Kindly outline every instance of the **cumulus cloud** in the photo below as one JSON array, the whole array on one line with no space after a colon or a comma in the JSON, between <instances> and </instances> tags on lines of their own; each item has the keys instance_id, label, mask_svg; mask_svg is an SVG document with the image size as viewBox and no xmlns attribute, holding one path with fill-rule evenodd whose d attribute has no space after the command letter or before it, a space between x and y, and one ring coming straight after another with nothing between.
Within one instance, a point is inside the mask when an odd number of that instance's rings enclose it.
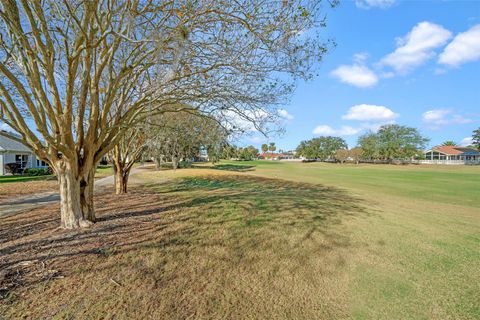
<instances>
[{"instance_id":1,"label":"cumulus cloud","mask_svg":"<svg viewBox=\"0 0 480 320\"><path fill-rule=\"evenodd\" d=\"M424 63L435 55L434 49L445 45L452 35L450 31L437 24L425 21L417 24L406 36L397 39L397 47L395 51L387 55L380 61L380 65L389 66L393 68L398 73L406 73L410 71L414 68Z\"/></svg>"},{"instance_id":2,"label":"cumulus cloud","mask_svg":"<svg viewBox=\"0 0 480 320\"><path fill-rule=\"evenodd\" d=\"M362 129L363 128L356 128L349 126L342 126L341 128L335 129L327 125L320 125L313 129L313 134L323 136L350 136L358 134Z\"/></svg>"},{"instance_id":3,"label":"cumulus cloud","mask_svg":"<svg viewBox=\"0 0 480 320\"><path fill-rule=\"evenodd\" d=\"M384 106L371 105L365 104L359 104L351 107L346 114L342 116L342 120L355 120L361 122L356 126L351 126L345 125L338 128L333 128L328 125L320 125L313 129L313 134L327 136L325 135L336 136L353 136L367 130L377 131L380 126L387 124L394 123L396 119L399 115L388 108Z\"/></svg>"},{"instance_id":4,"label":"cumulus cloud","mask_svg":"<svg viewBox=\"0 0 480 320\"><path fill-rule=\"evenodd\" d=\"M480 60L480 24L477 24L465 32L458 34L452 41L444 50L440 55L438 61L439 63L455 67L465 63L470 62L477 60Z\"/></svg>"},{"instance_id":5,"label":"cumulus cloud","mask_svg":"<svg viewBox=\"0 0 480 320\"><path fill-rule=\"evenodd\" d=\"M473 144L473 138L471 137L467 137L463 139L462 139L459 144L461 146L468 146Z\"/></svg>"},{"instance_id":6,"label":"cumulus cloud","mask_svg":"<svg viewBox=\"0 0 480 320\"><path fill-rule=\"evenodd\" d=\"M465 117L459 114L453 114L452 110L446 109L434 109L424 112L422 115L422 120L432 128L435 129L445 125L454 124L464 124L473 122L473 120Z\"/></svg>"},{"instance_id":7,"label":"cumulus cloud","mask_svg":"<svg viewBox=\"0 0 480 320\"><path fill-rule=\"evenodd\" d=\"M292 120L294 119L293 115L290 114L287 110L283 109L277 109L278 115L282 118L288 120Z\"/></svg>"},{"instance_id":8,"label":"cumulus cloud","mask_svg":"<svg viewBox=\"0 0 480 320\"><path fill-rule=\"evenodd\" d=\"M355 3L358 8L367 9L373 8L373 7L385 9L393 5L396 1L397 0L356 0Z\"/></svg>"},{"instance_id":9,"label":"cumulus cloud","mask_svg":"<svg viewBox=\"0 0 480 320\"><path fill-rule=\"evenodd\" d=\"M430 110L422 114L422 117L423 121L428 122L435 122L442 121L444 118L450 111L443 109L437 109L435 110Z\"/></svg>"},{"instance_id":10,"label":"cumulus cloud","mask_svg":"<svg viewBox=\"0 0 480 320\"><path fill-rule=\"evenodd\" d=\"M365 65L365 61L368 56L366 53L358 53L353 56L354 64L350 65L341 65L337 68L331 72L331 75L341 81L341 82L349 84L357 87L364 88L370 87L376 85L378 81L378 77L375 72L370 69Z\"/></svg>"},{"instance_id":11,"label":"cumulus cloud","mask_svg":"<svg viewBox=\"0 0 480 320\"><path fill-rule=\"evenodd\" d=\"M342 116L342 119L347 120L369 121L382 122L390 122L396 119L399 115L388 108L384 106L364 104L360 104L351 107L346 114Z\"/></svg>"},{"instance_id":12,"label":"cumulus cloud","mask_svg":"<svg viewBox=\"0 0 480 320\"><path fill-rule=\"evenodd\" d=\"M358 63L353 65L342 65L337 68L331 72L331 75L343 82L357 87L364 88L370 87L376 85L378 81L378 76L371 70L367 67Z\"/></svg>"}]
</instances>

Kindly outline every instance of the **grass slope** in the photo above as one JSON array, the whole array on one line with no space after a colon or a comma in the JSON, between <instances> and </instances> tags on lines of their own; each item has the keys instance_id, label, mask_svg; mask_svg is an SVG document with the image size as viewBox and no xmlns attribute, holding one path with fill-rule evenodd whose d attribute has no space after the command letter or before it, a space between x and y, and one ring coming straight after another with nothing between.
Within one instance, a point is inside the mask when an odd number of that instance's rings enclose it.
<instances>
[{"instance_id":1,"label":"grass slope","mask_svg":"<svg viewBox=\"0 0 480 320\"><path fill-rule=\"evenodd\" d=\"M129 319L133 318L200 319L476 319L480 317L478 298L480 294L480 218L477 201L479 189L476 185L480 172L478 167L433 167L357 166L311 163L260 162L225 162L216 167L140 173L134 178L147 184L131 188L132 194L120 197L108 194L96 198L99 221L91 229L78 231L58 231L58 208L50 207L0 220L0 244L1 296L0 313L10 318ZM445 191L436 184L445 183Z\"/></svg>"}]
</instances>

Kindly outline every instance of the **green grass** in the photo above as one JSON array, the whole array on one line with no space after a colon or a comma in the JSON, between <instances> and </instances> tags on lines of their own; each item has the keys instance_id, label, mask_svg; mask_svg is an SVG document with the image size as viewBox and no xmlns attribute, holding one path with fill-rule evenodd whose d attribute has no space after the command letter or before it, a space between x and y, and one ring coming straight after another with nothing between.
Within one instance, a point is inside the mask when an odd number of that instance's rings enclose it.
<instances>
[{"instance_id":1,"label":"green grass","mask_svg":"<svg viewBox=\"0 0 480 320\"><path fill-rule=\"evenodd\" d=\"M53 175L48 175L46 176L0 176L0 184L3 183L26 182L31 181L39 181L46 180L50 179L54 177ZM106 177L113 174L113 171L111 166L104 166L100 165L99 167L98 165L96 172L96 176L97 178L101 178Z\"/></svg>"},{"instance_id":2,"label":"green grass","mask_svg":"<svg viewBox=\"0 0 480 320\"><path fill-rule=\"evenodd\" d=\"M98 180L98 178L103 178L109 176L113 174L113 169L111 165L98 165L96 171L95 176Z\"/></svg>"},{"instance_id":3,"label":"green grass","mask_svg":"<svg viewBox=\"0 0 480 320\"><path fill-rule=\"evenodd\" d=\"M249 174L298 182L339 187L363 199L371 215L361 215L354 222L350 221L341 234L349 234L351 241L359 246L367 246L359 257L354 254L348 258L351 268L349 275L351 279L349 292L351 316L358 319L412 319L451 318L474 319L480 318L478 299L480 295L480 285L476 279L480 278L480 252L479 248L480 220L480 166L402 166L380 165L348 165L317 163L298 163L263 161L249 162L223 162L222 166L247 166L255 168Z\"/></svg>"},{"instance_id":4,"label":"green grass","mask_svg":"<svg viewBox=\"0 0 480 320\"><path fill-rule=\"evenodd\" d=\"M38 259L60 271L64 278L35 283L5 307L5 314L14 318L43 318L50 315L59 318L94 318L101 314L103 318L227 319L480 319L480 230L479 189L480 167L350 165L257 161L253 162L223 162L215 167L205 164L191 169L151 171L137 173L136 180L146 182L143 187L131 187L135 194L119 197L104 195L96 205L101 220L87 231L83 231L72 248L70 233L51 239L55 225L38 231L15 225L5 226L4 230L16 230L13 245L21 249L12 252L13 257L24 254L31 260ZM31 250L20 242L34 243L31 237L23 241L20 231L39 235L43 250ZM43 225L22 219L36 228Z\"/></svg>"},{"instance_id":5,"label":"green grass","mask_svg":"<svg viewBox=\"0 0 480 320\"><path fill-rule=\"evenodd\" d=\"M38 181L45 180L49 179L53 177L52 175L48 175L46 176L0 176L0 184L3 183L26 182L31 181Z\"/></svg>"},{"instance_id":6,"label":"green grass","mask_svg":"<svg viewBox=\"0 0 480 320\"><path fill-rule=\"evenodd\" d=\"M277 177L297 181L316 183L322 183L342 187L365 193L377 193L400 196L412 199L421 199L443 203L464 205L476 207L480 207L480 166L429 166L415 165L405 166L383 165L347 165L323 163L301 163L266 161L236 162L235 161L222 162L221 167L244 167L255 168L255 172L260 175Z\"/></svg>"}]
</instances>

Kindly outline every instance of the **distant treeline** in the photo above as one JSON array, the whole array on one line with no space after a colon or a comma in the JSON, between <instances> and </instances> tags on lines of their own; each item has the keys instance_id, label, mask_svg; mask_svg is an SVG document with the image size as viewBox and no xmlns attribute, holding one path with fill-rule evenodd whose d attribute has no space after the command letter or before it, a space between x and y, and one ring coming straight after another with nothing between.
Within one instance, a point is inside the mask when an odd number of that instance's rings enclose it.
<instances>
[{"instance_id":1,"label":"distant treeline","mask_svg":"<svg viewBox=\"0 0 480 320\"><path fill-rule=\"evenodd\" d=\"M429 139L421 135L417 129L410 127L394 124L381 126L377 132L369 132L359 137L356 147L349 150L346 141L340 137L324 136L301 142L296 150L298 155L308 159L317 159L321 161L334 160L342 162L350 160L355 162L381 160L386 162L396 159L409 159L422 156L422 151L426 146L429 141Z\"/></svg>"}]
</instances>

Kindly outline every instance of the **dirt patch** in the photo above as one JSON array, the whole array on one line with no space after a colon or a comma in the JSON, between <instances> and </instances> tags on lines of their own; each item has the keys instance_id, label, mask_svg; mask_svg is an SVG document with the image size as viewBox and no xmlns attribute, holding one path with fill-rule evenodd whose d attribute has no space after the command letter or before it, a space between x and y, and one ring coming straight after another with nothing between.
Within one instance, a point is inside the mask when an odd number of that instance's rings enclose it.
<instances>
[{"instance_id":1,"label":"dirt patch","mask_svg":"<svg viewBox=\"0 0 480 320\"><path fill-rule=\"evenodd\" d=\"M56 180L53 179L51 180L35 181L6 183L0 184L0 202L7 200L12 200L18 197L32 194L58 190L58 184Z\"/></svg>"}]
</instances>

